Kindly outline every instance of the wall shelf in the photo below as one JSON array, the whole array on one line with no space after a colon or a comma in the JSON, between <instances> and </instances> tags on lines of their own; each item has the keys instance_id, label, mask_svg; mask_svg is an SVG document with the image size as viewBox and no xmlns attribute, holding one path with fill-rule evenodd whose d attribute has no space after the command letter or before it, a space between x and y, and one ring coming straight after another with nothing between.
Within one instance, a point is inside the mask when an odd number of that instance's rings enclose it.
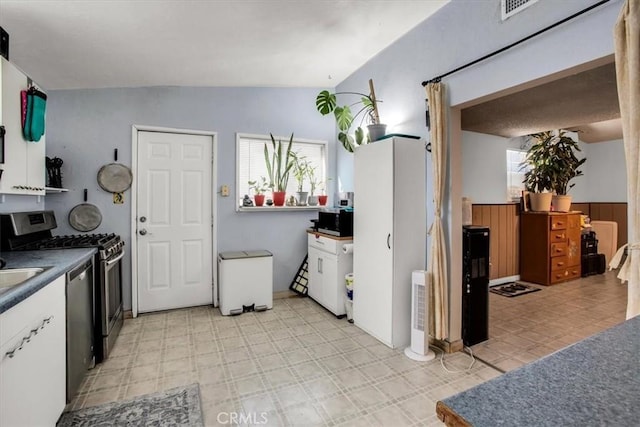
<instances>
[{"instance_id":1,"label":"wall shelf","mask_svg":"<svg viewBox=\"0 0 640 427\"><path fill-rule=\"evenodd\" d=\"M45 187L45 191L47 194L60 193L64 192L68 192L69 190L65 188L47 187Z\"/></svg>"}]
</instances>

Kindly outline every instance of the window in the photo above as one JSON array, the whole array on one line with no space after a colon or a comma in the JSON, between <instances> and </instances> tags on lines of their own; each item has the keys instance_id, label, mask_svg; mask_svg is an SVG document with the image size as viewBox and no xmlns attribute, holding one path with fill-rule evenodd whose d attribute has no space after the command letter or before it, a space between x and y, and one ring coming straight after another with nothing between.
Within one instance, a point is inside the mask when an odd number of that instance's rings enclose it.
<instances>
[{"instance_id":1,"label":"window","mask_svg":"<svg viewBox=\"0 0 640 427\"><path fill-rule=\"evenodd\" d=\"M521 191L525 189L523 182L525 172L529 169L521 167L521 163L527 158L527 151L514 150L506 149L507 165L507 184L508 200L518 201L521 195Z\"/></svg>"},{"instance_id":2,"label":"window","mask_svg":"<svg viewBox=\"0 0 640 427\"><path fill-rule=\"evenodd\" d=\"M265 177L268 182L268 174L264 154L265 142L269 151L269 159L273 150L270 135L237 134L237 184L236 182L238 206L241 206L244 195L254 196L254 192L249 187L248 181L261 181L261 177ZM315 175L320 183L326 183L326 174L327 142L301 139L294 137L292 149L299 157L304 156L311 166L315 168ZM297 192L297 181L291 172L287 188L287 198ZM274 135L276 142L282 140L284 150L289 141L289 137L279 137ZM303 191L311 191L308 177L303 183ZM266 191L267 198L271 198L271 190ZM316 187L315 194L320 194L321 188Z\"/></svg>"}]
</instances>

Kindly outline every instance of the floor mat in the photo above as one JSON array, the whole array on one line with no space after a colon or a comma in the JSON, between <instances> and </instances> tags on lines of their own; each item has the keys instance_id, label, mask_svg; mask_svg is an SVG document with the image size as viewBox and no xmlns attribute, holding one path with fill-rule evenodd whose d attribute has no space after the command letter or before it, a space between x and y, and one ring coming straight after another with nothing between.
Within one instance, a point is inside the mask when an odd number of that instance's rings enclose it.
<instances>
[{"instance_id":1,"label":"floor mat","mask_svg":"<svg viewBox=\"0 0 640 427\"><path fill-rule=\"evenodd\" d=\"M58 423L56 427L64 427L81 426L85 427L98 426L160 426L164 427L203 426L199 388L197 383L192 385L146 395L123 401L114 402L64 413Z\"/></svg>"},{"instance_id":2,"label":"floor mat","mask_svg":"<svg viewBox=\"0 0 640 427\"><path fill-rule=\"evenodd\" d=\"M540 291L541 289L533 286L515 282L511 282L502 285L491 287L490 291L499 295L510 297L513 297L533 292Z\"/></svg>"}]
</instances>

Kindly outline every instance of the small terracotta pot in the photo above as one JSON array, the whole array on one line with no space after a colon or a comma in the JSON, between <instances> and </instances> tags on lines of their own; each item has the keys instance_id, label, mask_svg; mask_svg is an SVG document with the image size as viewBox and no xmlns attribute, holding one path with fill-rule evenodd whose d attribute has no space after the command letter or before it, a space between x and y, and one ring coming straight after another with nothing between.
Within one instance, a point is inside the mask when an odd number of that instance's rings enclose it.
<instances>
[{"instance_id":1,"label":"small terracotta pot","mask_svg":"<svg viewBox=\"0 0 640 427\"><path fill-rule=\"evenodd\" d=\"M255 206L263 206L265 199L265 195L263 194L257 194L255 195L254 196Z\"/></svg>"},{"instance_id":2,"label":"small terracotta pot","mask_svg":"<svg viewBox=\"0 0 640 427\"><path fill-rule=\"evenodd\" d=\"M319 203L321 206L325 206L327 202L328 196L326 195L319 195L318 198Z\"/></svg>"}]
</instances>

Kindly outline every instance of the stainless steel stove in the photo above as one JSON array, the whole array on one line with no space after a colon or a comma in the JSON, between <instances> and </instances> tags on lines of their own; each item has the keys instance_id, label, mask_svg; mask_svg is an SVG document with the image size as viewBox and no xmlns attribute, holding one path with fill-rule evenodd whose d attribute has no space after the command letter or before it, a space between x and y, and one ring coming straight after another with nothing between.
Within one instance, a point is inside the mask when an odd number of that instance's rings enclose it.
<instances>
[{"instance_id":1,"label":"stainless steel stove","mask_svg":"<svg viewBox=\"0 0 640 427\"><path fill-rule=\"evenodd\" d=\"M95 343L94 347L96 362L100 362L108 357L110 350L113 346L123 323L122 286L122 278L121 259L125 256L124 243L117 234L81 234L75 235L53 236L51 231L57 227L54 211L37 211L35 212L20 212L0 215L0 248L4 251L61 249L94 247L99 250L95 258L96 272L94 283L94 305L93 309L94 319Z\"/></svg>"}]
</instances>

